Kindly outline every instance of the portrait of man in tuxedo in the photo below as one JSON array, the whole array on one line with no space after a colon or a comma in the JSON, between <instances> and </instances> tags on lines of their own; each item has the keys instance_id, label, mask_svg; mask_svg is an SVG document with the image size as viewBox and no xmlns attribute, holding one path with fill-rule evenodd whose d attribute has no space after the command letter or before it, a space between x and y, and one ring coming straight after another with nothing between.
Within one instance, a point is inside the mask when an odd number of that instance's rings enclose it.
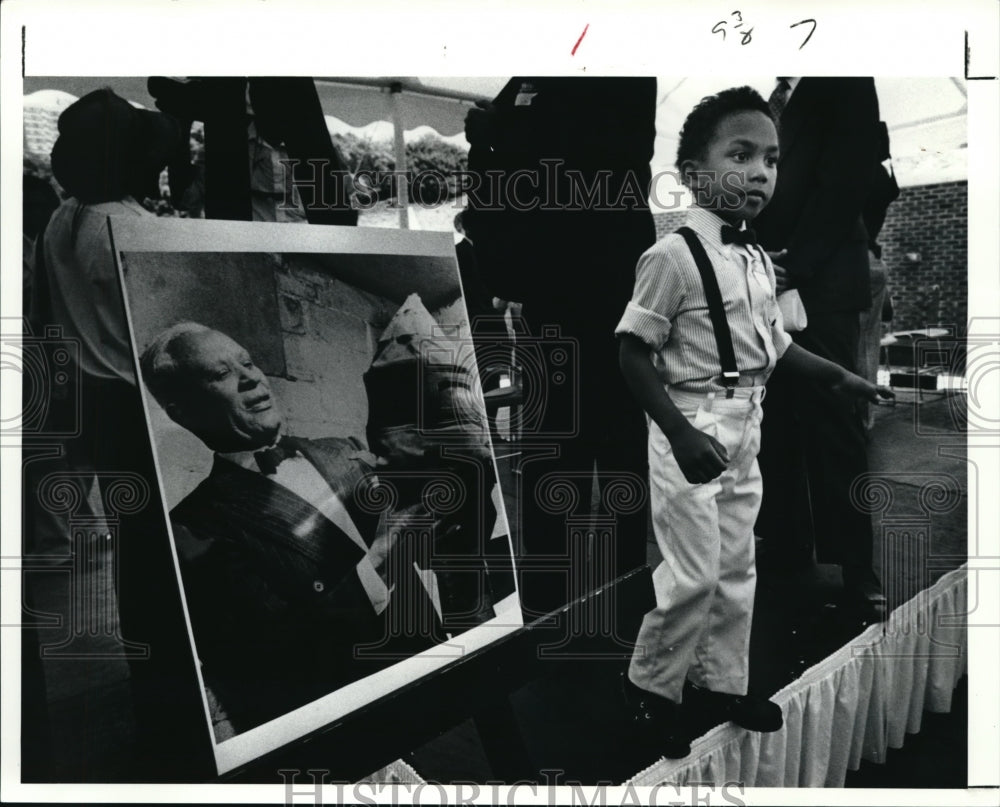
<instances>
[{"instance_id":1,"label":"portrait of man in tuxedo","mask_svg":"<svg viewBox=\"0 0 1000 807\"><path fill-rule=\"evenodd\" d=\"M143 352L140 364L145 385L170 418L199 438L215 454L210 474L169 513L190 621L218 739L250 729L443 640L437 615L425 586L414 575L413 563L397 563L372 492L376 459L356 437L304 439L288 433L282 409L265 376L244 348L225 334L189 321L163 330ZM401 611L417 630L392 630Z\"/></svg>"}]
</instances>

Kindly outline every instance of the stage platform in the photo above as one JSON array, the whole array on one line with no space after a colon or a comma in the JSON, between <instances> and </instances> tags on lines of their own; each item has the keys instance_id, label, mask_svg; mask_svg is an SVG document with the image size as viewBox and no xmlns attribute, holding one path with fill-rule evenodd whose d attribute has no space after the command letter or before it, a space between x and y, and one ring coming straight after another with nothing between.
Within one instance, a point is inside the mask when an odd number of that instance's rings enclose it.
<instances>
[{"instance_id":1,"label":"stage platform","mask_svg":"<svg viewBox=\"0 0 1000 807\"><path fill-rule=\"evenodd\" d=\"M785 724L781 731L765 734L750 732L729 723L715 728L694 743L690 757L682 760L661 760L636 775L629 782L637 786L675 784L740 782L744 787L844 787L848 770L857 770L862 760L884 763L889 748L902 749L906 735L919 733L924 712L946 713L951 710L953 693L967 666L966 616L967 580L965 567L951 572L894 611L886 623L873 625L775 694L772 699L782 708Z\"/></svg>"},{"instance_id":2,"label":"stage platform","mask_svg":"<svg viewBox=\"0 0 1000 807\"><path fill-rule=\"evenodd\" d=\"M661 781L736 772L758 784L844 784L844 773L862 759L881 759L921 725L921 707L944 709L964 664L964 656L925 671L885 660L890 646L932 636L925 630L904 630L920 613L944 615L958 606L964 589L959 568L965 561L967 537L964 396L952 393L927 396L902 392L896 407L878 407L871 437L871 471L881 480L890 508L873 515L877 550L891 607L908 618L863 630L837 604L839 581L836 570L819 567L813 576L782 586L759 586L751 652L751 690L776 697L786 706L787 732L764 739L724 726L709 731L686 761L669 762L630 735L629 719L617 684L629 647L593 660L552 660L540 678L516 690L510 699L537 781L587 784ZM40 774L65 782L129 782L135 730L128 697L127 665L113 654L98 663L45 660L44 697L48 704L50 746ZM398 764L373 776L380 781L485 782L496 779L470 720L409 753ZM965 712L950 715L954 736L962 740L936 761L936 772L922 778L926 786L965 786ZM42 613L66 613L66 576L56 569L32 573L39 598L34 607ZM801 734L817 722L828 724L835 718L851 728L836 745L799 742L798 756L790 754ZM56 639L64 627L41 628L42 641ZM903 693L898 681L911 681L903 709L897 708ZM649 561L657 563L655 544L649 544ZM947 645L963 644L964 637L949 636Z\"/></svg>"},{"instance_id":3,"label":"stage platform","mask_svg":"<svg viewBox=\"0 0 1000 807\"><path fill-rule=\"evenodd\" d=\"M877 406L868 449L874 496L872 501L876 560L896 622L913 613L923 593L965 562L967 551L967 506L964 395L899 391L896 406ZM539 784L560 776L562 782L618 784L684 773L703 754L713 755L714 743L727 729L712 730L683 764L664 763L656 749L645 746L633 737L617 679L628 658L625 652L619 657L596 658L585 662L553 660L549 675L518 690L511 699ZM846 648L871 646L871 655L885 650L874 638L890 630L890 623L865 629L839 604L841 576L837 567L818 566L799 579L762 578L758 588L751 645L751 692L795 700L790 693L806 679L816 685L816 671L841 664ZM494 777L470 721L417 750L406 758L423 779L440 782L487 781ZM848 755L849 766L824 758L821 748L811 745L796 770L790 761L781 770L781 779L814 782L817 771L825 766L824 782L843 781L843 773L877 754ZM965 712L949 716L949 730L961 741L935 760L936 776L921 777L941 787L965 786ZM889 744L882 746L869 737L867 748L898 748L904 737L893 727ZM648 558L652 566L660 560L655 545L650 539ZM919 715L907 717L905 733L920 725ZM946 702L938 696L927 706L941 710ZM854 670L839 675L853 681Z\"/></svg>"}]
</instances>

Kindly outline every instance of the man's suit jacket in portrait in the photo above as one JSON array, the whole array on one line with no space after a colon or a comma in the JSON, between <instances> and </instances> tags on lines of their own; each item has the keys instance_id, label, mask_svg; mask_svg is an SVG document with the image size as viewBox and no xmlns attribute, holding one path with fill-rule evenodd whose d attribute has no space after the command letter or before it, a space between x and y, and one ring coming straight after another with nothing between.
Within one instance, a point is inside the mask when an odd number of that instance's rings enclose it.
<instances>
[{"instance_id":1,"label":"man's suit jacket in portrait","mask_svg":"<svg viewBox=\"0 0 1000 807\"><path fill-rule=\"evenodd\" d=\"M780 156L774 197L752 224L763 247L773 251L788 249L788 255L775 262L789 271L794 286L798 288L808 313L867 309L870 304L868 238L862 217L878 164L878 141L879 107L873 78L848 78L804 77L797 84L780 116L779 127Z\"/></svg>"},{"instance_id":2,"label":"man's suit jacket in portrait","mask_svg":"<svg viewBox=\"0 0 1000 807\"><path fill-rule=\"evenodd\" d=\"M208 477L170 513L192 629L205 681L236 733L274 718L434 644L434 629L390 639L373 658L356 655L358 645L375 645L384 640L394 609L420 609L425 619L434 619L433 607L419 581L398 581L384 610L377 613L356 568L367 552L314 506L272 479L218 456ZM378 530L378 508L362 506L372 488L372 458L355 439L330 438L312 441L291 437L297 450L318 470L343 505L368 546Z\"/></svg>"}]
</instances>

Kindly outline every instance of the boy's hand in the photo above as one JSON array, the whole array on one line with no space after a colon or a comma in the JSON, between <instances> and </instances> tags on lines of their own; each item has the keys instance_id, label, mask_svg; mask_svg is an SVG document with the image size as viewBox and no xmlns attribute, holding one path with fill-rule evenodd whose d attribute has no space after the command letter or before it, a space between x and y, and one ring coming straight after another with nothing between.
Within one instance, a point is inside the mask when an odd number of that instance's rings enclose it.
<instances>
[{"instance_id":1,"label":"boy's hand","mask_svg":"<svg viewBox=\"0 0 1000 807\"><path fill-rule=\"evenodd\" d=\"M888 387L878 386L857 375L845 371L841 379L832 385L833 392L852 398L865 400L876 404L879 399L895 399L895 394Z\"/></svg>"},{"instance_id":2,"label":"boy's hand","mask_svg":"<svg viewBox=\"0 0 1000 807\"><path fill-rule=\"evenodd\" d=\"M693 427L689 427L669 439L679 466L688 482L695 484L700 484L716 478L725 470L729 461L728 453L723 445L709 435Z\"/></svg>"}]
</instances>

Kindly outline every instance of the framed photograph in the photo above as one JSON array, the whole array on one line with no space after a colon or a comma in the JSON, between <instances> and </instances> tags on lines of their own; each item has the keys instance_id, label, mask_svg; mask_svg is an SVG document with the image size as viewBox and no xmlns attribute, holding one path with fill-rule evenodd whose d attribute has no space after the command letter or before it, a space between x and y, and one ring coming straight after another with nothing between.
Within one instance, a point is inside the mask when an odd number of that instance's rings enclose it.
<instances>
[{"instance_id":1,"label":"framed photograph","mask_svg":"<svg viewBox=\"0 0 1000 807\"><path fill-rule=\"evenodd\" d=\"M353 711L521 627L510 537L452 240L448 235L362 228L125 217L109 219L160 487L218 771L223 774Z\"/></svg>"}]
</instances>

